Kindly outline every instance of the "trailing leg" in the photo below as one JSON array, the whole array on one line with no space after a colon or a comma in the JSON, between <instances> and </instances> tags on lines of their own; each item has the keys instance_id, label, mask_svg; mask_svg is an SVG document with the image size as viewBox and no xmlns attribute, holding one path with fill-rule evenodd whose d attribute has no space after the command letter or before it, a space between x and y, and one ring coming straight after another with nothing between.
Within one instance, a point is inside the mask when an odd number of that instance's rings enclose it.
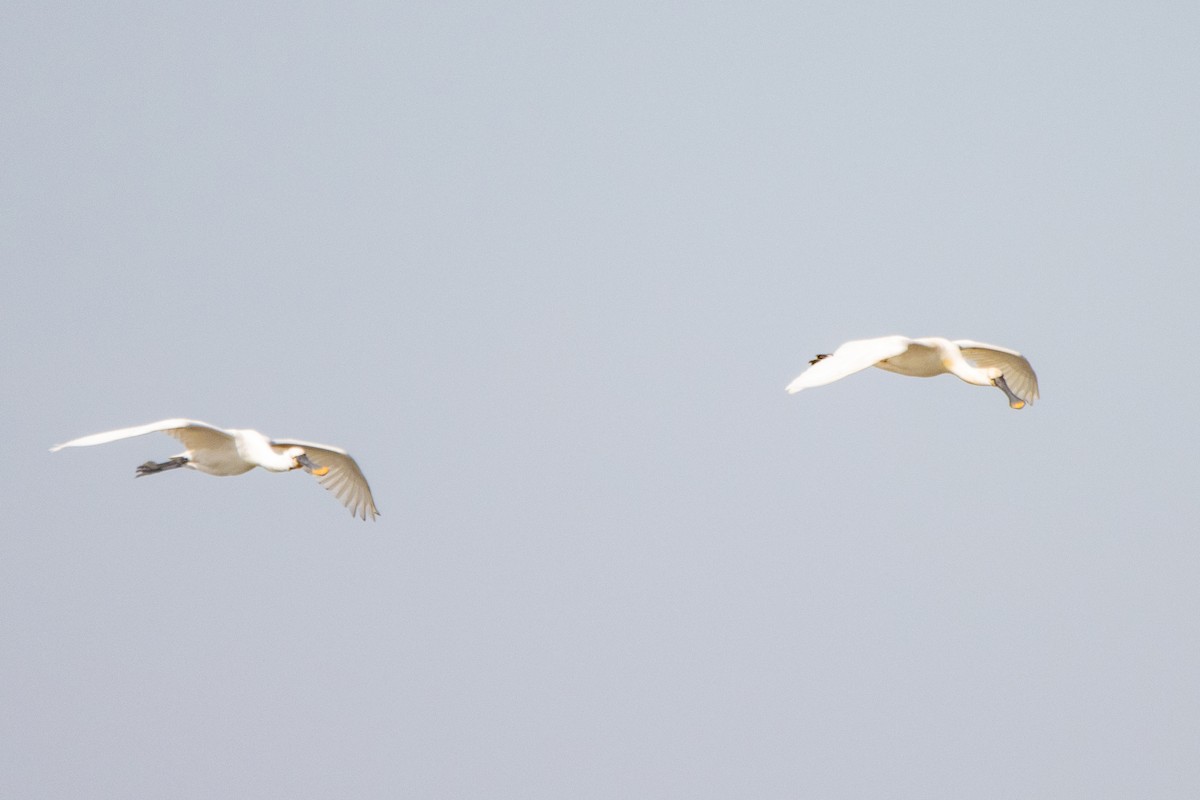
<instances>
[{"instance_id":1,"label":"trailing leg","mask_svg":"<svg viewBox=\"0 0 1200 800\"><path fill-rule=\"evenodd\" d=\"M182 456L178 456L162 463L158 463L151 461L145 463L136 468L136 473L135 477L139 477L164 471L183 467L188 463L188 459Z\"/></svg>"}]
</instances>

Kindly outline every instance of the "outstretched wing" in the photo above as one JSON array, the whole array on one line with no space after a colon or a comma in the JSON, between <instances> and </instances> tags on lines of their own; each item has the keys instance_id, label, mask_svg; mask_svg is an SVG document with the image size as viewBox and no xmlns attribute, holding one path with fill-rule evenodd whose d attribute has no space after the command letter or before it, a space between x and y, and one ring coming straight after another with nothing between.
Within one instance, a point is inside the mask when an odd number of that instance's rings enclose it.
<instances>
[{"instance_id":1,"label":"outstretched wing","mask_svg":"<svg viewBox=\"0 0 1200 800\"><path fill-rule=\"evenodd\" d=\"M1039 398L1037 376L1027 359L1016 351L994 345L966 340L958 340L953 343L960 348L964 358L975 366L987 368L992 367L1000 369L1007 384L1012 392L1027 403L1032 403Z\"/></svg>"},{"instance_id":2,"label":"outstretched wing","mask_svg":"<svg viewBox=\"0 0 1200 800\"><path fill-rule=\"evenodd\" d=\"M68 447L97 445L156 432L164 432L181 441L190 450L206 447L220 447L233 442L233 437L224 430L200 421L178 418L174 418L139 426L115 430L82 437L51 447L51 453Z\"/></svg>"},{"instance_id":3,"label":"outstretched wing","mask_svg":"<svg viewBox=\"0 0 1200 800\"><path fill-rule=\"evenodd\" d=\"M786 387L788 393L795 393L807 388L825 385L872 366L881 361L904 353L909 347L912 340L902 336L889 336L871 339L855 340L845 343L836 349L833 354L818 360Z\"/></svg>"},{"instance_id":4,"label":"outstretched wing","mask_svg":"<svg viewBox=\"0 0 1200 800\"><path fill-rule=\"evenodd\" d=\"M271 445L284 448L295 446L301 447L317 467L328 467L328 472L317 477L320 483L351 511L352 515L367 520L368 514L373 521L379 513L374 503L368 482L354 459L345 451L334 446L317 444L300 440L283 440L273 439Z\"/></svg>"}]
</instances>

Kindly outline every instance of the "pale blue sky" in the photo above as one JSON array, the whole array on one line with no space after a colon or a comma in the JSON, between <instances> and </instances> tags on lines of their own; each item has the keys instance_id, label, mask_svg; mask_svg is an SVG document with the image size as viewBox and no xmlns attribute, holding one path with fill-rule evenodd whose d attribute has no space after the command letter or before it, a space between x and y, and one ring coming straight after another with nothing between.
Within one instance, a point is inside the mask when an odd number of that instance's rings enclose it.
<instances>
[{"instance_id":1,"label":"pale blue sky","mask_svg":"<svg viewBox=\"0 0 1200 800\"><path fill-rule=\"evenodd\" d=\"M440 4L7 4L0 12L0 211L6 452L0 570L0 794L5 797L904 798L1180 798L1200 795L1200 556L1195 373L1187 370L1200 294L1200 12L1194 3ZM383 516L374 525L354 520L307 476L256 473L231 481L182 472L134 481L134 466L179 451L165 435L52 454L46 448L74 436L176 416L342 445L360 460ZM1022 350L1040 373L1043 401L1014 413L1000 392L870 372L793 397L782 390L811 357L848 339L894 333L985 340Z\"/></svg>"}]
</instances>

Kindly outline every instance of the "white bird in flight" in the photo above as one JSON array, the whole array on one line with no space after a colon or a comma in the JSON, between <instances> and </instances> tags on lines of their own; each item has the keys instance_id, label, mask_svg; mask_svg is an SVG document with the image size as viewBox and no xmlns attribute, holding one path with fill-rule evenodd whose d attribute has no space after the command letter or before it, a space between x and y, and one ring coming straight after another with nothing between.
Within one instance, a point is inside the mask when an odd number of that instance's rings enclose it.
<instances>
[{"instance_id":1,"label":"white bird in flight","mask_svg":"<svg viewBox=\"0 0 1200 800\"><path fill-rule=\"evenodd\" d=\"M240 475L258 466L272 472L285 472L301 468L312 474L350 510L351 514L366 521L368 513L373 521L378 513L366 479L354 459L344 450L333 446L288 439L271 439L256 431L247 429L223 429L198 421L178 418L85 436L51 447L51 453L69 447L96 445L157 432L163 432L181 441L187 450L163 463L149 461L136 468L135 478L183 467L218 476Z\"/></svg>"},{"instance_id":2,"label":"white bird in flight","mask_svg":"<svg viewBox=\"0 0 1200 800\"><path fill-rule=\"evenodd\" d=\"M822 354L810 361L810 367L785 388L791 394L807 388L825 385L872 366L898 374L917 377L928 377L949 373L968 383L980 386L997 386L1007 395L1011 409L1019 409L1039 398L1037 378L1027 359L1016 351L994 345L965 340L953 341L937 337L913 339L901 336L888 336L879 338L849 341L839 347L831 354Z\"/></svg>"}]
</instances>

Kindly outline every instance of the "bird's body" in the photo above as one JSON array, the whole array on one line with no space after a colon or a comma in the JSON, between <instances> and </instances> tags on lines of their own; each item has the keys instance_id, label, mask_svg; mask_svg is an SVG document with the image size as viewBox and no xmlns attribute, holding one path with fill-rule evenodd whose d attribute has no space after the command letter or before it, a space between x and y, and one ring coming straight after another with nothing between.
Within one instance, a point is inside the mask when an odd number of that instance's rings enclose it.
<instances>
[{"instance_id":1,"label":"bird's body","mask_svg":"<svg viewBox=\"0 0 1200 800\"><path fill-rule=\"evenodd\" d=\"M942 374L951 374L968 383L981 386L996 386L1004 391L1012 408L1019 409L1039 398L1037 377L1029 363L1020 353L1003 347L966 340L953 341L937 337L912 339L900 335L846 342L829 355L820 355L810 362L810 367L786 387L789 393L827 384L872 366L894 373L916 377L930 377Z\"/></svg>"},{"instance_id":2,"label":"bird's body","mask_svg":"<svg viewBox=\"0 0 1200 800\"><path fill-rule=\"evenodd\" d=\"M313 474L357 517L374 519L378 514L367 481L354 459L340 448L297 440L275 440L251 429L221 429L203 422L178 418L82 437L51 448L52 452L68 447L96 445L157 432L166 433L181 441L187 450L163 463L148 462L137 468L137 477L182 467L217 476L241 475L258 466L274 473L303 469Z\"/></svg>"}]
</instances>

